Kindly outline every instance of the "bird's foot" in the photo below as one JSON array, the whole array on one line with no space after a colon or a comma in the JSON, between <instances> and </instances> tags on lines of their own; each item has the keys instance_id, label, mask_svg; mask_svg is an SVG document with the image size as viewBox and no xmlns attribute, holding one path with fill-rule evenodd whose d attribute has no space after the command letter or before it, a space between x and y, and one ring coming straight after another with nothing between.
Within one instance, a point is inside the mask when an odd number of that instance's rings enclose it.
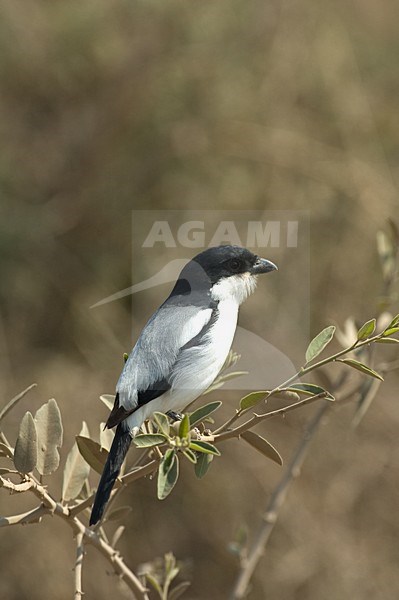
<instances>
[{"instance_id":1,"label":"bird's foot","mask_svg":"<svg viewBox=\"0 0 399 600\"><path fill-rule=\"evenodd\" d=\"M183 416L182 414L174 411L167 411L167 416L171 418L173 422L180 421L182 420Z\"/></svg>"}]
</instances>

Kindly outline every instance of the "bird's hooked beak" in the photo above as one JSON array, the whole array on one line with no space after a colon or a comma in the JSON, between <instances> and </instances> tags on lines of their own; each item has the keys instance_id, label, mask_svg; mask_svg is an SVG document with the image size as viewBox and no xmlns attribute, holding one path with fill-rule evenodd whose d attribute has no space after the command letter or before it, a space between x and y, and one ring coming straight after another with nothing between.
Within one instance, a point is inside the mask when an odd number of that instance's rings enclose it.
<instances>
[{"instance_id":1,"label":"bird's hooked beak","mask_svg":"<svg viewBox=\"0 0 399 600\"><path fill-rule=\"evenodd\" d=\"M278 270L278 267L272 262L266 259L262 258L258 258L256 262L254 264L251 270L251 274L255 274L255 275L259 274L266 273L276 270Z\"/></svg>"}]
</instances>

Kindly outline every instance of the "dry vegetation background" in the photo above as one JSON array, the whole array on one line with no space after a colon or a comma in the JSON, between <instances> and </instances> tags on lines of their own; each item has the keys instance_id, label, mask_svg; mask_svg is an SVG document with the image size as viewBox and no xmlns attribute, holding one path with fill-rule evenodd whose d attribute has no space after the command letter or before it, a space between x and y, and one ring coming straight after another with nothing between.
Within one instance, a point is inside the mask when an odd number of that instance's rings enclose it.
<instances>
[{"instance_id":1,"label":"dry vegetation background","mask_svg":"<svg viewBox=\"0 0 399 600\"><path fill-rule=\"evenodd\" d=\"M387 217L398 217L398 18L397 3L390 0L309 0L281 2L265 0L29 1L2 0L0 8L1 255L0 294L1 404L34 380L39 386L7 420L8 437L15 439L19 419L28 408L34 411L50 397L55 397L62 411L65 430L63 461L84 418L94 433L107 413L97 396L112 392L122 364L122 353L128 350L146 318L167 292L168 285L136 295L133 300L127 298L90 311L93 302L131 284L131 210L136 208L309 210L311 279L293 289L288 269L269 279L243 309L242 325L265 336L299 365L310 334L353 313L361 322L374 316L381 281L374 236ZM291 491L255 579L251 598L289 600L397 599L399 589L398 452L398 375L393 373L356 432L350 432L351 406L334 411L316 438L301 477ZM253 529L281 472L274 464L233 442L200 483L186 467L175 491L164 504L156 500L153 481L143 481L125 493L124 502L133 506L121 548L132 567L170 550L191 562L192 586L186 597L195 600L228 598L237 565L226 547L241 523ZM49 518L38 525L1 530L0 597L14 600L71 597L74 543L65 525ZM310 406L281 421L266 422L261 429L287 459L314 407ZM85 598L123 597L116 578L108 575L103 561L89 547L84 576ZM28 509L27 499L1 495L1 514ZM310 324L298 336L298 317L310 295ZM293 255L292 271L301 270L301 256ZM238 396L227 392L221 398L236 403Z\"/></svg>"}]
</instances>

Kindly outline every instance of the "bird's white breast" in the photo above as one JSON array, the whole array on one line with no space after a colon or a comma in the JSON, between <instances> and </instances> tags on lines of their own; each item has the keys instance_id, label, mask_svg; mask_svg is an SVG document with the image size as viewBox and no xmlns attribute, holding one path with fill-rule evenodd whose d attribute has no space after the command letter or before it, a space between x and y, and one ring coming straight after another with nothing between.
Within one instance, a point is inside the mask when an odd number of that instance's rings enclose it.
<instances>
[{"instance_id":1,"label":"bird's white breast","mask_svg":"<svg viewBox=\"0 0 399 600\"><path fill-rule=\"evenodd\" d=\"M200 345L195 345L184 350L176 363L171 379L172 383L171 393L178 396L186 394L191 398L188 402L197 397L205 391L215 379L222 367L230 350L236 328L238 315L238 304L232 298L219 302L215 321L204 335Z\"/></svg>"}]
</instances>

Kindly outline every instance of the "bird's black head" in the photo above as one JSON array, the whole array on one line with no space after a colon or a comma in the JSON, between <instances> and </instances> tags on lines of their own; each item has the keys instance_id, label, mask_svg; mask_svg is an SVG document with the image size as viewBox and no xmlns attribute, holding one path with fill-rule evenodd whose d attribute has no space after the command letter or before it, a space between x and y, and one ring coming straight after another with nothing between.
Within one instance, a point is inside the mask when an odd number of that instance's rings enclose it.
<instances>
[{"instance_id":1,"label":"bird's black head","mask_svg":"<svg viewBox=\"0 0 399 600\"><path fill-rule=\"evenodd\" d=\"M196 256L192 260L200 265L208 277L212 285L224 278L244 274L255 275L268 272L276 269L278 267L269 261L262 259L247 249L239 246L224 245L222 246L209 248Z\"/></svg>"},{"instance_id":2,"label":"bird's black head","mask_svg":"<svg viewBox=\"0 0 399 600\"><path fill-rule=\"evenodd\" d=\"M259 257L247 249L238 246L224 245L216 247L209 248L196 256L185 266L180 275L174 293L189 293L195 290L208 290L214 299L219 300L230 297L241 303L255 288L257 275L278 269L271 261Z\"/></svg>"}]
</instances>

